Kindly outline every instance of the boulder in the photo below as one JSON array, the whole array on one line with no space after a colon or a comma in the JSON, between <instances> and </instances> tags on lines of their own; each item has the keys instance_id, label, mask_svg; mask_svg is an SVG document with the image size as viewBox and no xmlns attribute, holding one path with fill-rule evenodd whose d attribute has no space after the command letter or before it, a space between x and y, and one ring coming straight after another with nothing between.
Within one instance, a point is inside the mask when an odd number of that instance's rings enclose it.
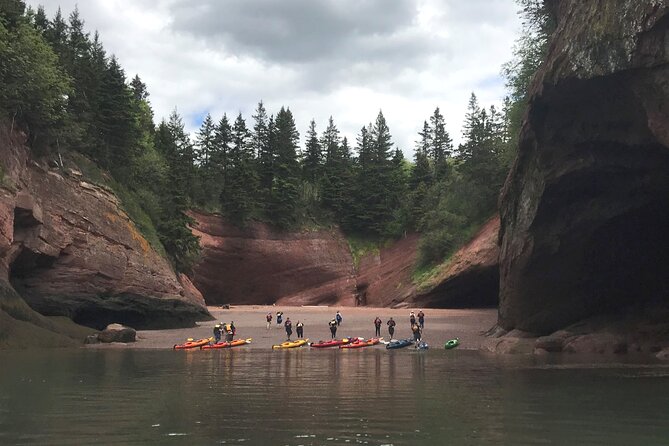
<instances>
[{"instance_id":1,"label":"boulder","mask_svg":"<svg viewBox=\"0 0 669 446\"><path fill-rule=\"evenodd\" d=\"M627 353L628 347L625 339L618 335L602 332L575 336L566 342L562 350L567 353L590 354L616 354Z\"/></svg>"},{"instance_id":2,"label":"boulder","mask_svg":"<svg viewBox=\"0 0 669 446\"><path fill-rule=\"evenodd\" d=\"M97 335L99 342L106 343L119 342L123 343L136 342L136 330L132 328L124 326L120 324L110 324L102 331Z\"/></svg>"}]
</instances>

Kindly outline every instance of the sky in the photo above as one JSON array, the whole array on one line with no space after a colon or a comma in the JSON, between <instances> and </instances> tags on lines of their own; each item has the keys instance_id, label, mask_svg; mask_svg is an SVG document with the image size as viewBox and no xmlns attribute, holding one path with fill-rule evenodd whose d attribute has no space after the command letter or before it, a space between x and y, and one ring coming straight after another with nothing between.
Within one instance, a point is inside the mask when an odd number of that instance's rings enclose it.
<instances>
[{"instance_id":1,"label":"sky","mask_svg":"<svg viewBox=\"0 0 669 446\"><path fill-rule=\"evenodd\" d=\"M383 111L395 143L411 159L418 132L437 106L445 117L447 128L456 144L460 142L462 123L471 91L475 92L482 106L500 105L506 92L500 66L511 58L513 45L521 26L514 0L200 0L196 2L183 0L27 0L32 7L42 4L51 19L60 5L65 17L77 6L89 32L97 30L108 53L116 55L130 80L137 73L147 86L157 122L175 109L183 116L188 132L195 132L207 112L217 121L225 113L233 120L241 112L251 128L253 112L261 99L270 114L275 114L283 105L291 109L303 141L310 121L314 118L319 134L323 131L330 116L352 147L361 127L375 120L379 110Z\"/></svg>"}]
</instances>

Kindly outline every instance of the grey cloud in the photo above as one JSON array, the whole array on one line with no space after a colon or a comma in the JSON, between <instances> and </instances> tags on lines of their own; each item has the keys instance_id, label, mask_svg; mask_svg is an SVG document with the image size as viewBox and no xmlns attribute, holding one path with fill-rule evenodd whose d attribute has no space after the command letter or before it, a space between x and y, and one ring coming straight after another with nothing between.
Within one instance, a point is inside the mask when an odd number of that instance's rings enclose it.
<instances>
[{"instance_id":1,"label":"grey cloud","mask_svg":"<svg viewBox=\"0 0 669 446\"><path fill-rule=\"evenodd\" d=\"M211 43L224 44L226 52L237 54L249 54L272 63L305 63L330 58L339 59L343 57L360 59L384 57L376 52L391 45L403 31L411 26L416 13L415 2L408 0L326 0L322 1L306 0L240 0L228 1L204 0L195 6L188 2L182 1L172 5L173 27L175 31L189 34ZM414 49L421 42L413 41Z\"/></svg>"}]
</instances>

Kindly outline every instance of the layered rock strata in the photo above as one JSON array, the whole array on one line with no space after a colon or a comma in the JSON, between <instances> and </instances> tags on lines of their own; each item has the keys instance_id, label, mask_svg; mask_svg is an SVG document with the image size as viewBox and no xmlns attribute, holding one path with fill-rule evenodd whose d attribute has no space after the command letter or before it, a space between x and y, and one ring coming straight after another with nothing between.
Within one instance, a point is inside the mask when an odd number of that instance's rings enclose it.
<instances>
[{"instance_id":1,"label":"layered rock strata","mask_svg":"<svg viewBox=\"0 0 669 446\"><path fill-rule=\"evenodd\" d=\"M3 174L0 190L0 280L10 281L32 308L45 315L60 315L69 317L77 323L98 328L117 322L140 328L161 328L193 325L195 321L209 318L201 296L185 276L177 277L167 260L153 249L125 213L115 195L105 188L88 182L73 168L51 167L32 158L20 134L9 135L7 128L2 128L0 136L0 158Z\"/></svg>"},{"instance_id":2,"label":"layered rock strata","mask_svg":"<svg viewBox=\"0 0 669 446\"><path fill-rule=\"evenodd\" d=\"M558 26L550 42L547 60L534 79L529 108L520 136L519 152L504 188L501 203L500 302L499 323L505 330L518 329L538 334L547 334L593 315L621 312L631 305L666 305L669 300L669 87L669 6L666 1L648 0L624 1L595 0L591 1L567 0L551 3Z\"/></svg>"}]
</instances>

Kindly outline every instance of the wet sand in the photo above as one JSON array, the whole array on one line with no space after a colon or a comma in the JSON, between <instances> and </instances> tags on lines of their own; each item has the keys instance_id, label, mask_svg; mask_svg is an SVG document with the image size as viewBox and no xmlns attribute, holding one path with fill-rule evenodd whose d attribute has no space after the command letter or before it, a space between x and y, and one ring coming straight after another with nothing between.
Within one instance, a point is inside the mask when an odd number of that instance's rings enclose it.
<instances>
[{"instance_id":1,"label":"wet sand","mask_svg":"<svg viewBox=\"0 0 669 446\"><path fill-rule=\"evenodd\" d=\"M247 306L233 306L228 309L217 307L209 307L210 312L217 320L200 323L195 328L166 330L152 330L138 331L136 344L115 344L111 347L136 348L172 348L174 344L183 342L188 338L200 339L212 336L213 326L218 322L234 322L237 332L235 338L253 338L252 343L238 348L247 349L268 349L273 345L287 340L283 325L276 324L276 311L283 311L283 318L290 317L293 324L293 334L291 339L297 339L295 328L298 321L304 322L304 337L312 341L327 340L331 338L328 323L339 309L343 317L343 321L337 332L337 338L358 336L368 338L375 335L373 321L377 315L383 320L381 334L387 341L389 337L386 322L391 316L397 322L394 339L411 338L409 319L410 308L400 309L357 307L291 307L251 305ZM449 339L460 338L460 348L469 349L479 349L485 339L481 333L492 327L497 319L497 309L422 309L425 314L425 327L422 338L432 347L440 347ZM268 312L272 312L273 318L271 329L267 331L265 318Z\"/></svg>"}]
</instances>

